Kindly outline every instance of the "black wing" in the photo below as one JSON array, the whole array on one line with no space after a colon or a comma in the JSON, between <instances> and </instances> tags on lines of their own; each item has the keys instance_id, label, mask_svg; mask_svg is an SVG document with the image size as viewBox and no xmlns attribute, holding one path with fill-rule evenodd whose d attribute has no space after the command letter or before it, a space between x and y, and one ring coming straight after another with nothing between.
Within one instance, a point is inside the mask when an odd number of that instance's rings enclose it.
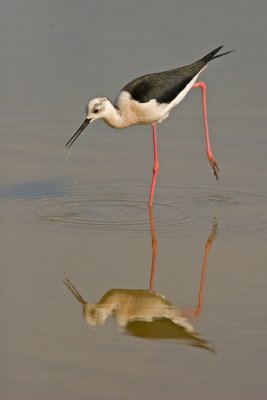
<instances>
[{"instance_id":1,"label":"black wing","mask_svg":"<svg viewBox=\"0 0 267 400\"><path fill-rule=\"evenodd\" d=\"M224 55L231 52L224 53L216 56L214 55L224 46L220 46L199 60L189 65L182 67L162 72L149 74L135 79L126 85L122 90L130 93L133 99L141 103L145 103L155 98L158 103L169 103L175 99L176 97L187 85L201 70L210 60Z\"/></svg>"},{"instance_id":2,"label":"black wing","mask_svg":"<svg viewBox=\"0 0 267 400\"><path fill-rule=\"evenodd\" d=\"M122 89L130 93L132 98L141 103L145 103L154 98L159 103L169 103L176 98L176 97L198 73L203 68L205 64L202 64L197 66L188 66L158 73L153 73L137 78L128 84Z\"/></svg>"}]
</instances>

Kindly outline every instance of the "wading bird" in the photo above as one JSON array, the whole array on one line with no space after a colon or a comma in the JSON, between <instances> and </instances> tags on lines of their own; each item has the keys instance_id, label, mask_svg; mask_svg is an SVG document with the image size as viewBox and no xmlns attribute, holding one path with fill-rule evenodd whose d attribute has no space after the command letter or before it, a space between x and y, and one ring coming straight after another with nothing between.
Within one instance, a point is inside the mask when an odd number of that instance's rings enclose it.
<instances>
[{"instance_id":1,"label":"wading bird","mask_svg":"<svg viewBox=\"0 0 267 400\"><path fill-rule=\"evenodd\" d=\"M233 51L217 54L224 46L220 46L199 60L189 65L157 73L153 73L142 76L135 79L123 87L114 103L107 98L96 98L90 101L86 108L86 118L79 128L66 144L67 149L73 144L82 132L89 124L98 119L103 119L106 124L113 128L125 128L134 125L152 125L154 156L153 175L150 194L149 207L152 207L155 188L159 167L156 131L156 124L165 120L168 116L172 108L179 104L190 90L192 88L201 88L202 92L203 110L207 149L207 155L215 176L218 181L219 167L212 153L208 129L207 111L206 102L206 86L204 82L196 82L199 75L207 66L208 62L214 59L232 52Z\"/></svg>"}]
</instances>

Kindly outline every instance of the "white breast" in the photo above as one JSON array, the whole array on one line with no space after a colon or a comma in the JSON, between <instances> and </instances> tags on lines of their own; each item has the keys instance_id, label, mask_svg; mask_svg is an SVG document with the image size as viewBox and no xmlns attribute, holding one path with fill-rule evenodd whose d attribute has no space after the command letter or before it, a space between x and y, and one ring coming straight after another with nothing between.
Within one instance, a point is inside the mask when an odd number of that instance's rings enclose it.
<instances>
[{"instance_id":1,"label":"white breast","mask_svg":"<svg viewBox=\"0 0 267 400\"><path fill-rule=\"evenodd\" d=\"M119 108L125 122L128 126L138 124L150 124L158 122L159 120L163 118L167 111L166 111L168 104L158 104L156 100L153 99L146 103L140 103L133 99L132 98L129 92L122 91L117 99L116 103Z\"/></svg>"}]
</instances>

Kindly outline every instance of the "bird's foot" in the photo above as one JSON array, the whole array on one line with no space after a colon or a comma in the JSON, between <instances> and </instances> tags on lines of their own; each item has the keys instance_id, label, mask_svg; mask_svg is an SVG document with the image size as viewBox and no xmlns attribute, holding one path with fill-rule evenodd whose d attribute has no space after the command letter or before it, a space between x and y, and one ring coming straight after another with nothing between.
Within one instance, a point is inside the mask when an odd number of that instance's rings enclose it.
<instances>
[{"instance_id":1,"label":"bird's foot","mask_svg":"<svg viewBox=\"0 0 267 400\"><path fill-rule=\"evenodd\" d=\"M208 154L208 158L212 168L215 176L216 178L217 181L219 177L219 175L218 175L220 171L217 163L212 153L210 151Z\"/></svg>"}]
</instances>

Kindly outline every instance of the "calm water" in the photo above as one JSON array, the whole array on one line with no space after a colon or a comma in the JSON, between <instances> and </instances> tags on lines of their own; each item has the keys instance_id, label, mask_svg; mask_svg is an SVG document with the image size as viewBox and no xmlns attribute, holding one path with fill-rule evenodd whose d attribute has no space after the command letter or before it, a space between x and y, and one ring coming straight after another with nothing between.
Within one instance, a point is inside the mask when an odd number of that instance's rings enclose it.
<instances>
[{"instance_id":1,"label":"calm water","mask_svg":"<svg viewBox=\"0 0 267 400\"><path fill-rule=\"evenodd\" d=\"M266 397L267 303L266 235L267 231L266 83L261 77L265 76L266 56L266 3L198 1L175 2L75 1L25 1L2 1L0 21L1 37L1 261L1 296L0 387L1 399L149 399L174 398L193 399L262 399ZM215 180L205 156L200 93L194 90L158 129L160 170L152 215L147 207L153 159L151 129L143 126L120 131L112 130L100 122L92 125L67 155L63 146L83 120L86 101L97 96L115 98L120 88L129 80L139 75L192 62L220 44L237 52L213 62L202 76L208 86L208 112L213 149L221 170L219 182Z\"/></svg>"}]
</instances>

